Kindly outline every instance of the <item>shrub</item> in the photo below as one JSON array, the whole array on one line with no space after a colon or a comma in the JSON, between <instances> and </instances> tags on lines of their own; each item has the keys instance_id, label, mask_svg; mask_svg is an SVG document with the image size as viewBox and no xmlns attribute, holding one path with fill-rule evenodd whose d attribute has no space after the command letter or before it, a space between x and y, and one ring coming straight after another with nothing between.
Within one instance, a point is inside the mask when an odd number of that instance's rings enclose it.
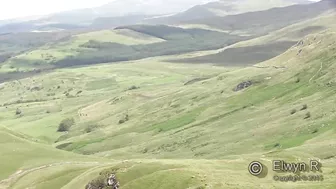
<instances>
[{"instance_id":1,"label":"shrub","mask_svg":"<svg viewBox=\"0 0 336 189\"><path fill-rule=\"evenodd\" d=\"M304 104L301 109L301 111L304 110L308 109L308 106L305 104Z\"/></svg>"},{"instance_id":2,"label":"shrub","mask_svg":"<svg viewBox=\"0 0 336 189\"><path fill-rule=\"evenodd\" d=\"M125 120L121 119L121 121L120 119L118 123L121 124L125 123Z\"/></svg>"},{"instance_id":3,"label":"shrub","mask_svg":"<svg viewBox=\"0 0 336 189\"><path fill-rule=\"evenodd\" d=\"M75 122L73 118L69 118L62 120L61 123L60 123L58 128L58 132L64 132L69 131L69 129L73 126Z\"/></svg>"},{"instance_id":4,"label":"shrub","mask_svg":"<svg viewBox=\"0 0 336 189\"><path fill-rule=\"evenodd\" d=\"M296 113L297 112L296 109L292 109L294 110L291 110L290 114L291 112L291 116L292 115Z\"/></svg>"},{"instance_id":5,"label":"shrub","mask_svg":"<svg viewBox=\"0 0 336 189\"><path fill-rule=\"evenodd\" d=\"M127 89L130 90L135 90L141 88L136 86L132 85L134 86L132 86L129 88Z\"/></svg>"},{"instance_id":6,"label":"shrub","mask_svg":"<svg viewBox=\"0 0 336 189\"><path fill-rule=\"evenodd\" d=\"M144 152L144 154L148 152L148 148L144 148L142 151L143 154Z\"/></svg>"},{"instance_id":7,"label":"shrub","mask_svg":"<svg viewBox=\"0 0 336 189\"><path fill-rule=\"evenodd\" d=\"M90 182L86 187L86 189L96 189L105 188L107 185L107 181L106 181L107 179L103 177L100 177Z\"/></svg>"},{"instance_id":8,"label":"shrub","mask_svg":"<svg viewBox=\"0 0 336 189\"><path fill-rule=\"evenodd\" d=\"M298 83L301 81L300 78L297 78L295 82Z\"/></svg>"},{"instance_id":9,"label":"shrub","mask_svg":"<svg viewBox=\"0 0 336 189\"><path fill-rule=\"evenodd\" d=\"M16 110L16 115L21 115L22 113L22 112L18 107Z\"/></svg>"},{"instance_id":10,"label":"shrub","mask_svg":"<svg viewBox=\"0 0 336 189\"><path fill-rule=\"evenodd\" d=\"M47 96L49 97L57 95L54 93L48 93Z\"/></svg>"},{"instance_id":11,"label":"shrub","mask_svg":"<svg viewBox=\"0 0 336 189\"><path fill-rule=\"evenodd\" d=\"M318 132L318 129L316 129L311 133L314 134Z\"/></svg>"},{"instance_id":12,"label":"shrub","mask_svg":"<svg viewBox=\"0 0 336 189\"><path fill-rule=\"evenodd\" d=\"M310 112L307 112L304 119L309 119L311 116Z\"/></svg>"},{"instance_id":13,"label":"shrub","mask_svg":"<svg viewBox=\"0 0 336 189\"><path fill-rule=\"evenodd\" d=\"M90 124L85 128L85 132L87 133L91 133L92 132L100 126L97 124Z\"/></svg>"},{"instance_id":14,"label":"shrub","mask_svg":"<svg viewBox=\"0 0 336 189\"><path fill-rule=\"evenodd\" d=\"M274 146L276 149L276 147L280 147L281 146L280 143L276 143Z\"/></svg>"}]
</instances>

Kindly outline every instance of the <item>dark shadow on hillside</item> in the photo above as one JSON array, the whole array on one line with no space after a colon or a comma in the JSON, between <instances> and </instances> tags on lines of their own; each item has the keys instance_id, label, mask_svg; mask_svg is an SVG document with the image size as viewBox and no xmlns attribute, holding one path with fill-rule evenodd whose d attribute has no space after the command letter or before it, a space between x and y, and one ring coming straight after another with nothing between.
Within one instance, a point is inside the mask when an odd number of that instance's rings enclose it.
<instances>
[{"instance_id":1,"label":"dark shadow on hillside","mask_svg":"<svg viewBox=\"0 0 336 189\"><path fill-rule=\"evenodd\" d=\"M186 29L161 25L154 26L144 25L138 25L134 26L121 27L117 29L127 29L131 30L165 40L165 41L156 43L148 44L127 45L118 43L108 42L102 42L91 40L81 46L83 50L76 56L68 57L62 60L55 62L54 65L59 68L88 65L136 60L152 57L172 55L181 54L198 51L213 50L222 48L238 42L250 39L254 37L249 37L230 34L202 29Z\"/></svg>"},{"instance_id":2,"label":"dark shadow on hillside","mask_svg":"<svg viewBox=\"0 0 336 189\"><path fill-rule=\"evenodd\" d=\"M175 60L166 60L167 62L180 63L208 63L221 65L226 66L246 66L253 65L257 63L265 61L275 57L283 53L287 50L298 42L288 41L272 43L269 44L252 46L235 48L230 48L223 51L219 53L210 55L192 58Z\"/></svg>"},{"instance_id":3,"label":"dark shadow on hillside","mask_svg":"<svg viewBox=\"0 0 336 189\"><path fill-rule=\"evenodd\" d=\"M325 27L321 26L309 26L304 28L303 28L299 30L291 32L286 35L286 37L293 38L302 38L310 34L319 32L326 29Z\"/></svg>"},{"instance_id":4,"label":"dark shadow on hillside","mask_svg":"<svg viewBox=\"0 0 336 189\"><path fill-rule=\"evenodd\" d=\"M52 72L55 68L53 67L49 67L47 68L39 69L35 69L31 71L17 71L4 73L0 73L0 84L6 82L12 81L14 80L18 80L31 77L38 75Z\"/></svg>"}]
</instances>

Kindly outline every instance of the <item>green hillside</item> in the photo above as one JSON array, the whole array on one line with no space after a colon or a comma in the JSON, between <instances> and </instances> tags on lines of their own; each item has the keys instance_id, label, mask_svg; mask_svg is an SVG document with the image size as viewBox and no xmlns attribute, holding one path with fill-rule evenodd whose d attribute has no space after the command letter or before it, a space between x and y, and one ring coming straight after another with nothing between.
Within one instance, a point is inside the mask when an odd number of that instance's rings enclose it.
<instances>
[{"instance_id":1,"label":"green hillside","mask_svg":"<svg viewBox=\"0 0 336 189\"><path fill-rule=\"evenodd\" d=\"M296 5L280 8L274 8L262 11L248 12L241 14L236 14L225 16L218 16L200 19L197 19L181 22L178 24L194 24L205 25L233 33L243 33L247 35L266 34L271 32L285 27L289 25L301 22L307 20L312 19L328 10L332 10L334 7L333 1L329 0L322 0L322 1L310 4Z\"/></svg>"},{"instance_id":2,"label":"green hillside","mask_svg":"<svg viewBox=\"0 0 336 189\"><path fill-rule=\"evenodd\" d=\"M241 189L258 189L263 188L286 189L297 188L336 189L336 97L336 35L335 12L323 11L311 19L295 20L293 25L280 20L277 26L272 25L270 31L261 24L252 36L231 33L211 26L193 27L181 27L161 25L136 25L119 27L114 30L105 30L76 33L47 43L50 35L31 45L25 40L14 41L12 52L16 55L1 63L0 73L0 189L110 189L106 182L114 175L120 184L120 189ZM305 172L300 175L323 175L324 181L276 182L274 175L285 176L295 174L272 171L272 160L307 163L311 160L318 160L322 165L322 172ZM257 177L250 174L247 168L252 161L260 161L264 166L264 175ZM251 32L257 25L244 25ZM23 51L18 47L21 42Z\"/></svg>"},{"instance_id":3,"label":"green hillside","mask_svg":"<svg viewBox=\"0 0 336 189\"><path fill-rule=\"evenodd\" d=\"M61 32L57 34L41 33L22 33L18 34L12 33L4 34L0 34L0 65L1 67L1 63L14 56L28 50L36 48L42 46L47 43L51 43L56 41L63 40L70 36L70 32Z\"/></svg>"},{"instance_id":4,"label":"green hillside","mask_svg":"<svg viewBox=\"0 0 336 189\"><path fill-rule=\"evenodd\" d=\"M176 27L161 25L154 26L150 25L137 25L135 26L120 27L115 30L108 30L86 33L73 36L68 40L53 44L49 44L31 51L14 57L6 61L2 67L2 71L12 72L19 71L17 72L38 69L49 69L57 67L65 67L123 61L134 60L157 56L179 54L196 51L218 49L249 38L244 36L226 34L226 33L202 29L185 29Z\"/></svg>"},{"instance_id":5,"label":"green hillside","mask_svg":"<svg viewBox=\"0 0 336 189\"><path fill-rule=\"evenodd\" d=\"M336 16L334 12L327 12L317 17L306 21L291 25L263 36L240 42L227 47L219 51L202 56L182 58L183 59L171 59L167 61L172 62L197 63L211 63L215 64L228 66L247 65L253 65L257 63L265 61L275 57L285 52L292 46L300 41L304 37L310 34L317 33L327 29L336 29L336 23L331 20L336 20Z\"/></svg>"},{"instance_id":6,"label":"green hillside","mask_svg":"<svg viewBox=\"0 0 336 189\"><path fill-rule=\"evenodd\" d=\"M177 188L246 188L273 186L275 188L306 188L307 186L317 188L334 188L336 162L334 156L335 119L333 106L335 93L333 75L335 56L335 32L327 31L321 33L307 36L297 45L282 55L259 65L264 68L230 68L205 65L172 64L160 62L160 58L145 59L141 61L57 70L53 72L16 81L1 84L1 99L3 103L0 109L1 124L10 129L14 133L23 133L18 136L13 136L4 129L2 145L9 147L9 156L0 155L2 159L11 158L13 165L5 165L7 171L2 174L3 179L19 170L55 162L77 162L70 166L44 167L27 173L11 181L11 188L23 188L27 187L84 188L88 182L97 178L102 170L111 170L117 174L123 188L169 188L173 186ZM303 161L314 156L323 162L325 182L321 183L294 183L284 186L280 183L272 182L272 174L261 180L249 175L246 168L249 162L255 159L263 161L269 166L269 160L279 158L294 161L299 158ZM74 117L75 123L68 132L62 133L56 132L61 119ZM112 159L131 160L127 163L109 165L107 160L87 160L92 156ZM249 80L254 83L250 88L237 92L232 91L240 82ZM80 156L55 150L50 145L60 149L90 156ZM23 151L12 151L13 148L28 149L27 155L22 156ZM98 165L91 163L77 163L82 161L91 162L103 161Z\"/></svg>"}]
</instances>

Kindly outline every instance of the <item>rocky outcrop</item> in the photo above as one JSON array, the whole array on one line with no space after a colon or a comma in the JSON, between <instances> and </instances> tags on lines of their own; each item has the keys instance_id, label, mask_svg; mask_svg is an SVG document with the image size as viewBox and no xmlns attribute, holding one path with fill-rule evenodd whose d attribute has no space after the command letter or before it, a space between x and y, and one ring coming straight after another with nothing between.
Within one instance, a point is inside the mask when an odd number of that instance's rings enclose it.
<instances>
[{"instance_id":1,"label":"rocky outcrop","mask_svg":"<svg viewBox=\"0 0 336 189\"><path fill-rule=\"evenodd\" d=\"M88 184L86 185L85 189L118 189L120 188L120 184L118 180L117 179L115 174L111 174L106 178L99 178L92 181Z\"/></svg>"},{"instance_id":2,"label":"rocky outcrop","mask_svg":"<svg viewBox=\"0 0 336 189\"><path fill-rule=\"evenodd\" d=\"M241 83L237 85L237 87L233 90L236 92L244 89L249 87L254 83L251 81L245 81Z\"/></svg>"},{"instance_id":3,"label":"rocky outcrop","mask_svg":"<svg viewBox=\"0 0 336 189\"><path fill-rule=\"evenodd\" d=\"M107 180L108 187L109 186L113 188L111 189L119 189L120 185L116 178L116 176L117 175L113 174L112 175L111 174Z\"/></svg>"}]
</instances>

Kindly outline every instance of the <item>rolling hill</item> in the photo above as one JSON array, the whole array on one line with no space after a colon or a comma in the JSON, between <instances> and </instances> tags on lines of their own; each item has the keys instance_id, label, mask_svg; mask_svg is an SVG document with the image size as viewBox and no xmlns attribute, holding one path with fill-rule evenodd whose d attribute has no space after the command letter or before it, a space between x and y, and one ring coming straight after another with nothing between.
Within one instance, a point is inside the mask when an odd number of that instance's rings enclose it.
<instances>
[{"instance_id":1,"label":"rolling hill","mask_svg":"<svg viewBox=\"0 0 336 189\"><path fill-rule=\"evenodd\" d=\"M86 36L91 35L74 35L65 42L58 43L50 45L45 45L39 49L11 58L4 63L3 68L9 71L16 71L18 67L30 70L39 69L47 69L55 67L64 67L77 65L87 65L101 63L135 60L150 57L186 53L196 51L213 50L223 48L244 40L250 39L270 33L290 25L313 18L333 9L329 0L325 0L314 4L295 5L287 7L275 8L269 10L254 12L222 17L215 17L207 19L199 19L192 21L188 21L181 25L195 24L195 27L181 27L161 25L135 25L118 27L110 34L115 33L122 38L122 33L118 32L119 29L126 29L131 31L163 40L157 43L145 44L121 44L116 40L112 40L107 36L105 40L95 40L96 32L91 32L92 36L81 39L81 36ZM228 59L223 61L241 62L244 66L246 64L241 61L248 59L250 64L252 64L269 59L280 54L286 50L297 41L293 40L286 41L258 47L260 50L265 49L271 50L274 46L275 51L261 53L254 55L255 48L252 52L250 48L232 49L228 50L221 55L226 57L227 53L239 54L247 50L250 54L236 61ZM98 27L107 27L105 21L110 22L110 27L120 25L122 21L124 24L131 23L136 16L132 18L124 17L117 19L112 19L106 18L96 23ZM205 59L199 61L214 63ZM252 57L261 57L255 59Z\"/></svg>"},{"instance_id":2,"label":"rolling hill","mask_svg":"<svg viewBox=\"0 0 336 189\"><path fill-rule=\"evenodd\" d=\"M334 12L327 12L320 16L297 24L291 25L276 31L264 36L250 40L237 43L212 54L190 58L187 58L175 60L166 60L172 62L197 63L208 63L228 66L245 65L253 65L257 63L265 61L275 57L285 52L292 46L300 41L304 37L310 34L317 33L322 31L326 29L335 29L336 24L331 21L336 19L336 16Z\"/></svg>"},{"instance_id":3,"label":"rolling hill","mask_svg":"<svg viewBox=\"0 0 336 189\"><path fill-rule=\"evenodd\" d=\"M167 25L147 25L143 24L123 26L111 30L85 31L70 33L32 33L0 35L0 53L14 53L0 65L0 189L85 189L109 188L106 181L115 175L121 189L244 189L277 188L282 189L299 188L334 189L336 177L336 87L336 33L335 12L323 1L315 5L314 11L310 4L293 6L215 18L223 21L223 25L211 25L209 19L190 28ZM322 172L301 172L300 176L322 175L324 181L276 182L274 176L294 176L294 173L280 173L272 170L272 160L283 160L287 162L306 162L317 159L322 165ZM250 174L247 168L252 161L260 161L264 166L263 175L257 177ZM228 18L240 21L251 17L251 23L241 22L227 28ZM303 10L302 6L311 11L295 14L293 10ZM287 11L288 15L278 18L280 14ZM285 20L288 16L293 16L292 20Z\"/></svg>"},{"instance_id":4,"label":"rolling hill","mask_svg":"<svg viewBox=\"0 0 336 189\"><path fill-rule=\"evenodd\" d=\"M116 0L109 3L98 7L61 12L49 15L24 19L19 19L12 21L2 21L0 28L0 33L19 32L28 32L37 30L42 31L72 30L83 29L110 29L121 25L148 24L178 24L186 21L198 19L203 19L216 16L223 16L240 14L250 12L265 10L276 7L282 7L297 4L305 4L311 2L307 0L290 1L292 0L257 0L245 0L241 1L233 0L218 1L208 0L187 0L179 1L175 0L165 1L154 0L150 1L142 2L138 0Z\"/></svg>"},{"instance_id":5,"label":"rolling hill","mask_svg":"<svg viewBox=\"0 0 336 189\"><path fill-rule=\"evenodd\" d=\"M150 0L146 1L132 0L116 0L101 6L88 9L82 9L63 12L47 16L43 19L41 21L61 23L75 24L80 23L90 24L94 19L101 17L121 17L131 15L162 15L176 13L183 11L193 6L211 1L212 0L186 0L182 1L174 0L163 1L161 0Z\"/></svg>"},{"instance_id":6,"label":"rolling hill","mask_svg":"<svg viewBox=\"0 0 336 189\"><path fill-rule=\"evenodd\" d=\"M196 51L218 49L248 38L244 36L226 34L226 33L202 29L185 29L176 27L161 25L151 26L153 25L137 25L133 26L119 27L114 30L110 30L91 32L84 34L75 35L67 40L57 43L44 45L43 47L31 51L12 58L6 61L2 67L8 71L14 71L18 69L22 71L38 69L44 69L56 67L64 67L123 61L134 60L151 57L158 56L178 54ZM153 38L153 43L149 41Z\"/></svg>"},{"instance_id":7,"label":"rolling hill","mask_svg":"<svg viewBox=\"0 0 336 189\"><path fill-rule=\"evenodd\" d=\"M98 177L102 170L116 173L123 188L168 188L172 186L179 188L192 188L212 186L212 188L238 188L283 187L282 183L274 182L271 173L262 180L248 175L246 167L250 161L258 159L270 167L270 160L277 158L293 161L306 161L309 157L323 161L323 175L325 179L323 183L308 182L296 183L288 183L286 188L334 188L335 172L336 164L334 151L335 145L335 117L333 105L335 99L334 80L335 41L336 36L334 31L326 31L307 36L284 54L258 65L263 68L231 68L203 65L177 64L162 63L159 57L121 64L109 64L59 70L30 78L5 83L1 85L1 99L4 104L0 108L1 125L11 130L2 132L8 138L8 132L15 134L13 143L26 149L17 137L27 136L37 141L30 145L56 151L57 156L51 155L55 152L40 152L31 154L45 154L40 161L24 159L28 166L16 164L2 178L12 175L9 188L44 187L65 188L84 188L87 183ZM67 117L73 117L76 121L67 134L57 132L58 122ZM237 92L232 91L240 82L250 80L254 83L250 88ZM62 155L52 147L85 155L80 161L75 154ZM13 149L11 140L1 141L3 145ZM74 162L75 158L77 163L52 165L48 162ZM15 174L19 170L29 170L16 179ZM39 86L39 89L27 90L27 86ZM21 157L23 152L8 151ZM21 115L14 115L17 109L21 110ZM111 158L114 162L107 162L104 158ZM95 160L84 159L101 157Z\"/></svg>"},{"instance_id":8,"label":"rolling hill","mask_svg":"<svg viewBox=\"0 0 336 189\"><path fill-rule=\"evenodd\" d=\"M171 16L158 18L149 19L145 20L145 23L156 24L179 24L187 22L193 20L203 19L207 19L211 20L216 17L220 17L216 19L221 19L223 17L231 15L238 15L250 12L266 11L272 8L281 8L292 5L302 5L312 3L312 2L304 0L302 1L274 0L270 1L271 0L261 0L257 1L245 0L222 0L208 3L203 5L198 5L191 8L185 11ZM222 23L218 20L218 24Z\"/></svg>"},{"instance_id":9,"label":"rolling hill","mask_svg":"<svg viewBox=\"0 0 336 189\"><path fill-rule=\"evenodd\" d=\"M306 20L311 19L325 12L330 10L334 10L335 6L333 1L329 0L323 0L316 3L300 5L294 5L287 7L279 8L275 8L263 11L245 13L237 15L233 15L222 17L214 17L202 19L198 19L191 21L183 22L183 24L196 24L205 25L226 31L233 32L240 32L251 35L260 34L264 34L284 27L293 24Z\"/></svg>"}]
</instances>

